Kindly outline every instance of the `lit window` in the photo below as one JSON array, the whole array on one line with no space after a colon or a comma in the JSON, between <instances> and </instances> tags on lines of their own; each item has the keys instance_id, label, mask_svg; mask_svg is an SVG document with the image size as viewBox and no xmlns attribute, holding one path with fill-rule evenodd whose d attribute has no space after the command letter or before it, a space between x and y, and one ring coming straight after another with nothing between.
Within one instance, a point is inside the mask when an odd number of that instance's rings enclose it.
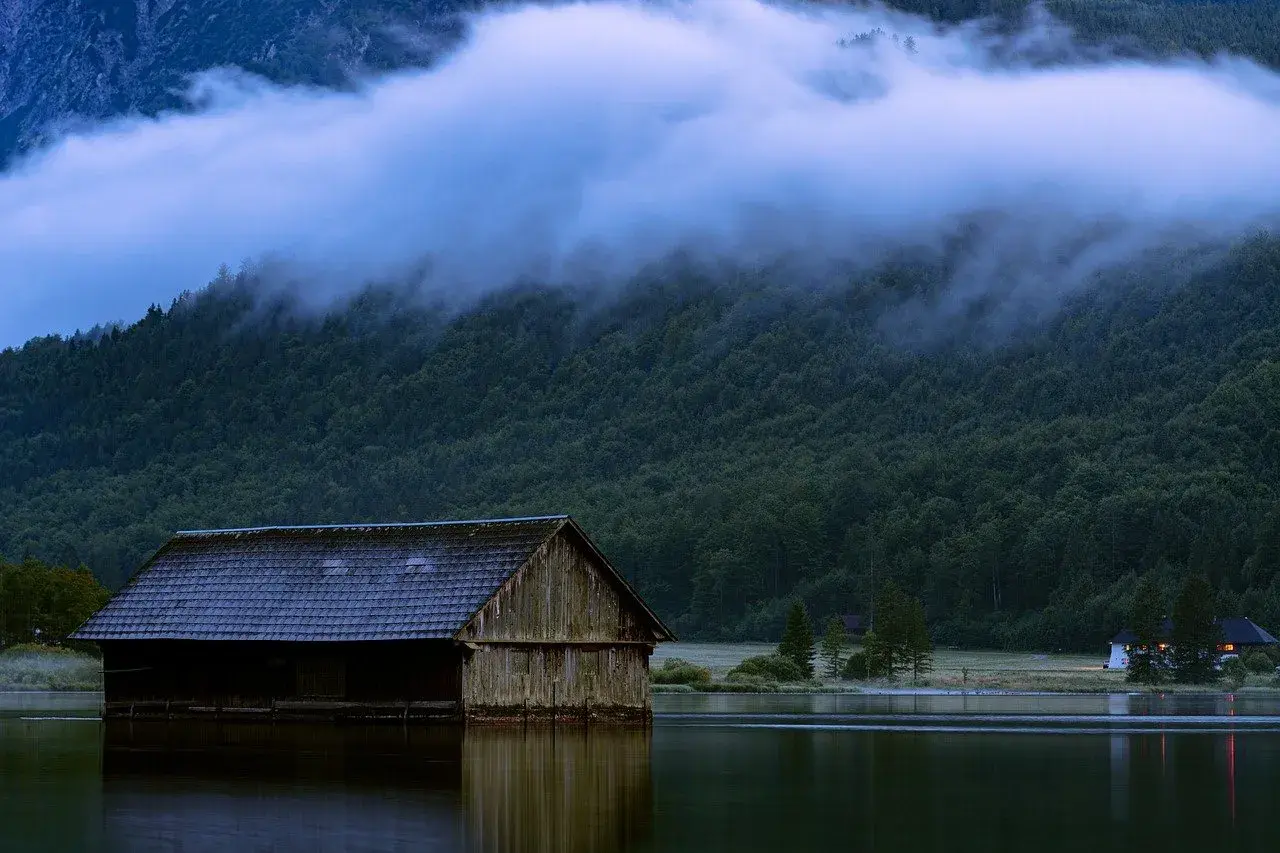
<instances>
[{"instance_id":1,"label":"lit window","mask_svg":"<svg viewBox=\"0 0 1280 853\"><path fill-rule=\"evenodd\" d=\"M1228 643L1223 646L1224 651L1230 652L1235 650L1234 644Z\"/></svg>"}]
</instances>

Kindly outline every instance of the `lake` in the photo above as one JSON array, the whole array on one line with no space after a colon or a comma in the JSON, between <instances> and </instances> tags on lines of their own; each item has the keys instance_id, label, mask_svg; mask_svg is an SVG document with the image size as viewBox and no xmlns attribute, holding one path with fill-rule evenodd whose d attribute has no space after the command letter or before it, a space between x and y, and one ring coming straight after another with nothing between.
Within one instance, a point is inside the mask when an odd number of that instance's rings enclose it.
<instances>
[{"instance_id":1,"label":"lake","mask_svg":"<svg viewBox=\"0 0 1280 853\"><path fill-rule=\"evenodd\" d=\"M556 851L915 851L1280 851L1280 701L1276 697L903 695L780 696L659 695L652 732L591 729L532 730L165 723L100 723L93 695L0 694L0 850L127 853L234 851Z\"/></svg>"}]
</instances>

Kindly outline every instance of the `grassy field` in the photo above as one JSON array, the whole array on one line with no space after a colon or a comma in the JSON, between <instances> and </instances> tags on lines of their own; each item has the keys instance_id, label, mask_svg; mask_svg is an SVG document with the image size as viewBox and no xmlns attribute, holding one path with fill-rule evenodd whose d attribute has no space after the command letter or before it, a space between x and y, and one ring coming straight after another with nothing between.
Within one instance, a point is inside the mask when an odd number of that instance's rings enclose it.
<instances>
[{"instance_id":1,"label":"grassy field","mask_svg":"<svg viewBox=\"0 0 1280 853\"><path fill-rule=\"evenodd\" d=\"M65 691L98 690L102 688L101 660L93 656L69 650L30 646L17 646L0 652L0 691Z\"/></svg>"},{"instance_id":2,"label":"grassy field","mask_svg":"<svg viewBox=\"0 0 1280 853\"><path fill-rule=\"evenodd\" d=\"M934 670L928 678L929 686L945 689L976 689L1067 692L1108 692L1130 690L1123 671L1103 669L1104 655L1081 655L939 650L936 654Z\"/></svg>"},{"instance_id":3,"label":"grassy field","mask_svg":"<svg viewBox=\"0 0 1280 853\"><path fill-rule=\"evenodd\" d=\"M973 690L1051 692L1123 692L1135 690L1122 672L1102 668L1103 655L1081 655L943 650L935 652L934 671L917 686L908 680L856 682L820 679L827 689L887 690L921 688L948 690ZM102 685L101 664L97 658L70 650L20 646L0 652L0 691L47 691L100 690ZM763 643L708 643L688 642L659 644L652 657L652 665L659 668L667 659L680 658L709 669L717 682L746 657L773 653L777 646ZM1275 680L1268 676L1251 676L1247 689L1275 689ZM1223 689L1219 687L1185 687L1162 685L1160 691Z\"/></svg>"},{"instance_id":4,"label":"grassy field","mask_svg":"<svg viewBox=\"0 0 1280 853\"><path fill-rule=\"evenodd\" d=\"M659 644L651 657L651 667L660 667L666 660L676 658L683 659L710 669L714 678L723 679L727 672L748 656L767 655L776 651L776 644L754 643L724 643L676 642Z\"/></svg>"},{"instance_id":5,"label":"grassy field","mask_svg":"<svg viewBox=\"0 0 1280 853\"><path fill-rule=\"evenodd\" d=\"M918 685L912 685L909 679L901 679L896 683L880 680L856 683L868 690L884 690L916 687L949 690L974 690L1085 693L1124 692L1140 689L1127 682L1123 671L1103 669L1104 655L1052 654L986 651L964 651L940 649L935 654L934 671ZM715 678L720 679L746 657L772 653L777 647L773 644L751 643L688 643L664 643L655 650L652 661L656 667L669 658L681 658L710 669ZM1274 681L1270 677L1254 676L1247 685L1252 689L1273 689ZM1162 686L1161 691L1198 691L1221 689L1215 686ZM823 679L825 685L847 685L851 683Z\"/></svg>"}]
</instances>

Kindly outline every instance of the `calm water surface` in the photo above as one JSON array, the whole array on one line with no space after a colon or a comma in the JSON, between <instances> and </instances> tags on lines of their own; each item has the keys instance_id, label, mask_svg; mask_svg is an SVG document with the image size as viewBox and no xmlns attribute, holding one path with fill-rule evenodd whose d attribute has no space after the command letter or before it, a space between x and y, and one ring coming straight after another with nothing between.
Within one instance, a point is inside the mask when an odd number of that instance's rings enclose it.
<instances>
[{"instance_id":1,"label":"calm water surface","mask_svg":"<svg viewBox=\"0 0 1280 853\"><path fill-rule=\"evenodd\" d=\"M1014 696L659 696L653 732L412 728L101 723L94 697L0 694L0 850L98 853L238 851L555 851L912 851L1280 851L1280 701L1270 697Z\"/></svg>"}]
</instances>

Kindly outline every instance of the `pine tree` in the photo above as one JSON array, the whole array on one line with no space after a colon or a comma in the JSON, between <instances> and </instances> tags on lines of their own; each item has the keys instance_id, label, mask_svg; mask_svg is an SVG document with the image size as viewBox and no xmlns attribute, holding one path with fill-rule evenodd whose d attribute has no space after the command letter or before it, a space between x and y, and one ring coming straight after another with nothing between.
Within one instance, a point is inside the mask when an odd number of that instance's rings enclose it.
<instances>
[{"instance_id":1,"label":"pine tree","mask_svg":"<svg viewBox=\"0 0 1280 853\"><path fill-rule=\"evenodd\" d=\"M1163 611L1159 587L1151 575L1145 575L1135 588L1129 623L1135 637L1135 642L1129 653L1127 679L1132 682L1143 684L1156 684L1163 680L1165 672L1165 655L1159 648L1163 639Z\"/></svg>"},{"instance_id":2,"label":"pine tree","mask_svg":"<svg viewBox=\"0 0 1280 853\"><path fill-rule=\"evenodd\" d=\"M875 610L875 627L878 640L882 647L879 657L883 661L884 675L893 679L899 672L910 669L909 651L910 645L908 638L910 630L908 607L909 600L895 583L888 581L883 586L877 599Z\"/></svg>"},{"instance_id":3,"label":"pine tree","mask_svg":"<svg viewBox=\"0 0 1280 853\"><path fill-rule=\"evenodd\" d=\"M914 683L919 684L923 677L933 670L933 644L928 632L923 603L915 598L903 601L904 623L904 662L911 671Z\"/></svg>"},{"instance_id":4,"label":"pine tree","mask_svg":"<svg viewBox=\"0 0 1280 853\"><path fill-rule=\"evenodd\" d=\"M843 620L838 616L831 616L828 621L826 629L821 644L821 658L824 664L825 673L828 678L834 678L839 675L841 668L841 655L847 643L847 638Z\"/></svg>"},{"instance_id":5,"label":"pine tree","mask_svg":"<svg viewBox=\"0 0 1280 853\"><path fill-rule=\"evenodd\" d=\"M1205 683L1217 679L1216 665L1218 657L1217 647L1221 636L1220 628L1214 620L1213 607L1213 590L1207 579L1197 573L1186 578L1174 606L1171 643L1173 664L1176 680L1185 683Z\"/></svg>"},{"instance_id":6,"label":"pine tree","mask_svg":"<svg viewBox=\"0 0 1280 853\"><path fill-rule=\"evenodd\" d=\"M862 645L866 661L866 674L868 678L886 677L891 676L891 652L875 630L868 630L863 637Z\"/></svg>"},{"instance_id":7,"label":"pine tree","mask_svg":"<svg viewBox=\"0 0 1280 853\"><path fill-rule=\"evenodd\" d=\"M812 678L814 673L813 661L815 653L813 629L807 611L802 602L796 600L790 611L782 639L778 647L778 654L790 659L803 671L808 678Z\"/></svg>"}]
</instances>

